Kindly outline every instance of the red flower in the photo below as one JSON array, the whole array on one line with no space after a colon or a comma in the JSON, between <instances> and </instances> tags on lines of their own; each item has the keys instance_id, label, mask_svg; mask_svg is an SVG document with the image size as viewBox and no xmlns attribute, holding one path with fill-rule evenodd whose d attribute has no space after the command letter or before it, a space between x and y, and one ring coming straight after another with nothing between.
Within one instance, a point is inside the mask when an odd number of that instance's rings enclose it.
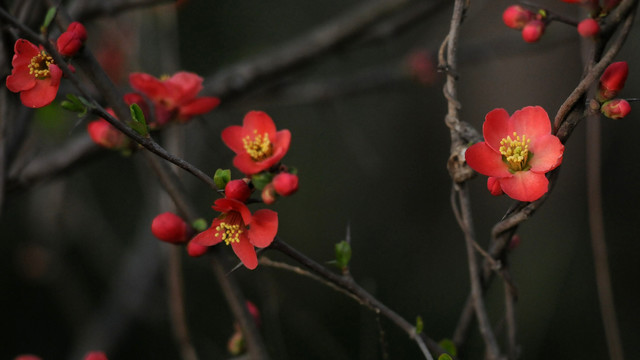
<instances>
[{"instance_id":1,"label":"red flower","mask_svg":"<svg viewBox=\"0 0 640 360\"><path fill-rule=\"evenodd\" d=\"M243 126L230 126L223 130L222 135L222 141L237 154L233 161L234 166L247 175L255 174L268 169L277 164L287 152L289 148L291 137L289 130L276 131L275 125L272 119L266 113L259 111L251 111L244 116Z\"/></svg>"},{"instance_id":2,"label":"red flower","mask_svg":"<svg viewBox=\"0 0 640 360\"><path fill-rule=\"evenodd\" d=\"M89 122L87 126L87 130L91 138L94 142L102 147L110 149L120 149L126 147L129 141L125 134L121 132L108 122L102 118L97 120ZM114 116L116 116L112 109L107 109L107 112Z\"/></svg>"},{"instance_id":3,"label":"red flower","mask_svg":"<svg viewBox=\"0 0 640 360\"><path fill-rule=\"evenodd\" d=\"M197 97L197 95L203 88L202 84L203 80L200 76L189 72L179 72L170 77L159 79L145 73L132 73L129 78L131 86L151 99L156 107L156 115L158 123L162 124L175 117L184 122L194 116L206 113L218 106L221 101L215 97Z\"/></svg>"},{"instance_id":4,"label":"red flower","mask_svg":"<svg viewBox=\"0 0 640 360\"><path fill-rule=\"evenodd\" d=\"M187 224L178 216L170 212L166 212L156 216L153 220L151 226L151 230L154 236L160 240L175 244L182 243L187 241Z\"/></svg>"},{"instance_id":5,"label":"red flower","mask_svg":"<svg viewBox=\"0 0 640 360\"><path fill-rule=\"evenodd\" d=\"M47 53L25 39L18 39L15 44L14 49L15 53L12 60L12 73L6 78L6 85L9 90L13 92L20 92L20 97L23 104L28 107L37 108L43 107L51 103L56 98L62 75L61 69L56 65L51 57Z\"/></svg>"},{"instance_id":6,"label":"red flower","mask_svg":"<svg viewBox=\"0 0 640 360\"><path fill-rule=\"evenodd\" d=\"M521 201L534 201L538 199L548 191L548 180L544 174L557 167L562 161L564 147L556 136L551 134L551 126L549 118L545 110L537 106L529 106L515 112L510 118L505 109L495 109L487 114L483 126L483 133L485 141L473 145L467 149L465 154L466 160L470 167L482 174L496 178L502 191L512 198Z\"/></svg>"},{"instance_id":7,"label":"red flower","mask_svg":"<svg viewBox=\"0 0 640 360\"><path fill-rule=\"evenodd\" d=\"M620 90L622 90L625 84L628 74L628 65L626 61L621 61L612 63L606 68L600 79L599 85L598 98L600 102L614 98Z\"/></svg>"},{"instance_id":8,"label":"red flower","mask_svg":"<svg viewBox=\"0 0 640 360\"><path fill-rule=\"evenodd\" d=\"M224 241L226 245L231 245L235 253L245 266L250 269L254 269L258 266L257 256L254 247L264 248L270 245L277 233L278 223L277 213L271 210L265 209L258 210L252 215L246 205L237 200L224 198L216 200L212 209L223 213L213 221L211 227L197 235L191 241L204 246L212 246Z\"/></svg>"},{"instance_id":9,"label":"red flower","mask_svg":"<svg viewBox=\"0 0 640 360\"><path fill-rule=\"evenodd\" d=\"M90 352L85 355L84 360L108 360L108 359L105 353L100 351L92 351L94 352Z\"/></svg>"}]
</instances>

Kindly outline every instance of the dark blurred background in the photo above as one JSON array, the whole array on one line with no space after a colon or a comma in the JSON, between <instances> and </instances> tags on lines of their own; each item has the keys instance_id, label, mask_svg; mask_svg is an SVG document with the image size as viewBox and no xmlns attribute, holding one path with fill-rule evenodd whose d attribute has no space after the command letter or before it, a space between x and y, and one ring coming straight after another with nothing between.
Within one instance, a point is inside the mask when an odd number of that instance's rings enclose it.
<instances>
[{"instance_id":1,"label":"dark blurred background","mask_svg":"<svg viewBox=\"0 0 640 360\"><path fill-rule=\"evenodd\" d=\"M219 140L222 128L240 123L248 110L263 110L294 136L284 163L299 168L300 190L293 197L280 199L273 208L279 213L279 236L321 264L333 259L334 244L344 239L350 228L353 278L410 322L422 316L425 334L436 340L451 337L470 287L463 236L454 219L449 200L451 183L446 167L450 141L444 118L446 111L442 73L420 83L412 74L406 60L419 48L434 57L447 32L452 8L447 0L419 22L394 35L345 46L233 99L183 127L188 140L183 157L210 175L218 168L231 168L232 152ZM34 353L47 360L80 359L86 350L105 350L111 360L144 359L177 359L179 355L169 320L165 274L168 246L154 239L148 229L154 215L172 209L160 197L157 181L139 153L128 158L104 150L71 170L28 188L8 191L0 220L0 316L2 323L0 358L8 360L21 353ZM518 335L523 359L602 359L608 356L597 298L587 216L585 174L585 124L580 125L567 143L557 187L542 208L518 229L522 241L511 257L511 271L520 291L517 306ZM126 89L126 72L141 71L157 75L183 69L209 77L239 61L257 57L366 2L347 0L303 1L221 1L189 0L175 11L173 6L139 10L89 23L91 49L98 52L122 51L126 59L120 83ZM582 71L579 36L574 28L553 22L539 43L524 44L519 33L503 25L501 15L509 1L473 1L462 28L459 47L459 95L462 118L480 129L486 112L501 106L510 113L527 105L541 105L552 117L578 81ZM235 272L246 295L262 311L262 334L273 359L381 359L384 347L391 359L415 359L421 356L417 346L392 323L337 292L310 279L262 265L252 272L243 268ZM619 322L627 359L640 358L640 320L638 280L640 167L636 142L640 127L640 109L620 121L602 119L603 198L607 241ZM226 343L233 331L233 320L206 258L190 258L183 254L188 323L200 359L227 359ZM27 142L41 154L83 133L86 125L55 105L35 112ZM486 191L486 177L479 176L470 183L476 234L481 245L488 244L490 230L513 202L506 197L494 198ZM630 75L621 97L640 96L640 33L636 25L617 59L629 61ZM201 215L210 221L216 214L209 207L218 196L188 174L183 175L187 188ZM502 319L502 284L494 283L485 299L495 325ZM542 5L577 20L586 15L575 5L546 0ZM484 347L475 327L463 357L482 360ZM359 82L380 77L378 85L348 93L337 92ZM311 85L334 84L320 99L305 92ZM274 251L265 252L270 259L292 262ZM109 40L125 48L108 49ZM230 248L223 250L233 260Z\"/></svg>"}]
</instances>

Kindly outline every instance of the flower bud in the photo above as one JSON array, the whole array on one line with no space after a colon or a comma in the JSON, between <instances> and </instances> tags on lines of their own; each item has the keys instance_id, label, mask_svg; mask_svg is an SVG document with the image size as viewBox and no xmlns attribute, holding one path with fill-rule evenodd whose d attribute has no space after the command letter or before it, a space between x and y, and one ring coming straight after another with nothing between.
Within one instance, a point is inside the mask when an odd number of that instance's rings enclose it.
<instances>
[{"instance_id":1,"label":"flower bud","mask_svg":"<svg viewBox=\"0 0 640 360\"><path fill-rule=\"evenodd\" d=\"M151 226L151 230L154 236L160 240L167 242L176 244L185 242L187 239L187 224L178 216L170 212L165 212L155 217L152 222Z\"/></svg>"},{"instance_id":2,"label":"flower bud","mask_svg":"<svg viewBox=\"0 0 640 360\"><path fill-rule=\"evenodd\" d=\"M625 84L628 73L628 64L624 61L611 63L604 72L600 79L600 82L598 95L598 99L600 102L611 99L616 96L619 91L622 90Z\"/></svg>"},{"instance_id":3,"label":"flower bud","mask_svg":"<svg viewBox=\"0 0 640 360\"><path fill-rule=\"evenodd\" d=\"M626 100L622 99L615 99L606 102L602 104L601 108L601 112L607 117L613 119L620 119L625 117L631 110L631 106Z\"/></svg>"},{"instance_id":4,"label":"flower bud","mask_svg":"<svg viewBox=\"0 0 640 360\"><path fill-rule=\"evenodd\" d=\"M503 194L503 191L497 178L495 177L489 177L487 181L487 187L491 194L495 196L499 196Z\"/></svg>"},{"instance_id":5,"label":"flower bud","mask_svg":"<svg viewBox=\"0 0 640 360\"><path fill-rule=\"evenodd\" d=\"M83 42L87 40L87 35L86 28L79 22L73 22L67 27L67 32L73 33L79 40Z\"/></svg>"},{"instance_id":6,"label":"flower bud","mask_svg":"<svg viewBox=\"0 0 640 360\"><path fill-rule=\"evenodd\" d=\"M248 184L244 180L239 179L235 180L232 180L227 183L224 190L226 198L233 199L237 200L244 203L251 195L251 190Z\"/></svg>"},{"instance_id":7,"label":"flower bud","mask_svg":"<svg viewBox=\"0 0 640 360\"><path fill-rule=\"evenodd\" d=\"M545 28L545 22L536 19L529 22L523 27L522 32L522 37L525 42L531 43L536 42L540 39L544 32Z\"/></svg>"},{"instance_id":8,"label":"flower bud","mask_svg":"<svg viewBox=\"0 0 640 360\"><path fill-rule=\"evenodd\" d=\"M502 15L503 20L506 25L511 28L519 30L523 29L526 24L533 19L533 13L519 5L512 5L505 9Z\"/></svg>"},{"instance_id":9,"label":"flower bud","mask_svg":"<svg viewBox=\"0 0 640 360\"><path fill-rule=\"evenodd\" d=\"M208 248L207 246L204 246L197 243L193 241L189 241L187 245L187 252L189 256L194 257L199 257L203 255L207 252Z\"/></svg>"},{"instance_id":10,"label":"flower bud","mask_svg":"<svg viewBox=\"0 0 640 360\"><path fill-rule=\"evenodd\" d=\"M583 19L578 25L577 30L581 37L589 38L593 37L599 34L600 28L599 23L595 20L591 18Z\"/></svg>"},{"instance_id":11,"label":"flower bud","mask_svg":"<svg viewBox=\"0 0 640 360\"><path fill-rule=\"evenodd\" d=\"M83 45L83 43L74 33L68 32L63 32L58 38L56 42L57 47L58 51L61 55L70 57L75 55Z\"/></svg>"},{"instance_id":12,"label":"flower bud","mask_svg":"<svg viewBox=\"0 0 640 360\"><path fill-rule=\"evenodd\" d=\"M249 312L252 316L256 326L260 327L261 325L261 317L260 312L257 306L252 302L247 300L246 303L247 309L248 307Z\"/></svg>"},{"instance_id":13,"label":"flower bud","mask_svg":"<svg viewBox=\"0 0 640 360\"><path fill-rule=\"evenodd\" d=\"M283 173L278 174L273 178L272 183L275 190L279 195L284 196L288 196L294 194L298 189L298 176L290 173Z\"/></svg>"},{"instance_id":14,"label":"flower bud","mask_svg":"<svg viewBox=\"0 0 640 360\"><path fill-rule=\"evenodd\" d=\"M245 342L244 337L241 331L235 331L228 341L227 348L230 354L234 356L237 356L241 354L245 351Z\"/></svg>"},{"instance_id":15,"label":"flower bud","mask_svg":"<svg viewBox=\"0 0 640 360\"><path fill-rule=\"evenodd\" d=\"M108 360L104 352L97 351L93 351L86 354L84 360Z\"/></svg>"},{"instance_id":16,"label":"flower bud","mask_svg":"<svg viewBox=\"0 0 640 360\"><path fill-rule=\"evenodd\" d=\"M269 183L264 187L262 191L261 196L263 202L268 205L272 204L276 201L277 197L277 196L273 183Z\"/></svg>"},{"instance_id":17,"label":"flower bud","mask_svg":"<svg viewBox=\"0 0 640 360\"><path fill-rule=\"evenodd\" d=\"M407 64L410 75L422 85L431 85L436 81L437 75L437 65L433 55L427 49L419 49L412 52L407 59Z\"/></svg>"},{"instance_id":18,"label":"flower bud","mask_svg":"<svg viewBox=\"0 0 640 360\"><path fill-rule=\"evenodd\" d=\"M112 149L119 149L125 147L128 141L126 136L110 124L110 123L103 119L99 119L94 121L89 122L87 126L87 130L92 140L97 144L105 148Z\"/></svg>"}]
</instances>

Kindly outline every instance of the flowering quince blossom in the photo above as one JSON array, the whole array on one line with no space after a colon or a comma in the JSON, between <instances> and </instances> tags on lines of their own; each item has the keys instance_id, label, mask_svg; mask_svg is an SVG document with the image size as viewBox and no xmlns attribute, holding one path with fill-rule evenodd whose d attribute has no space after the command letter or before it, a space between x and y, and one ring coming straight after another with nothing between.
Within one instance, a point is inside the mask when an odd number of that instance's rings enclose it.
<instances>
[{"instance_id":1,"label":"flowering quince blossom","mask_svg":"<svg viewBox=\"0 0 640 360\"><path fill-rule=\"evenodd\" d=\"M12 73L6 79L6 85L9 90L13 92L20 92L20 97L23 105L33 108L38 108L43 107L51 103L55 98L57 94L62 76L62 70L55 64L53 59L46 52L30 42L24 39L18 39L14 46L14 55L12 61Z\"/></svg>"},{"instance_id":2,"label":"flowering quince blossom","mask_svg":"<svg viewBox=\"0 0 640 360\"><path fill-rule=\"evenodd\" d=\"M79 50L87 39L87 33L85 27L81 23L77 22L72 22L68 27L66 31L60 35L56 41L58 52L64 56L74 56Z\"/></svg>"},{"instance_id":3,"label":"flowering quince blossom","mask_svg":"<svg viewBox=\"0 0 640 360\"><path fill-rule=\"evenodd\" d=\"M213 220L211 227L195 236L191 241L204 246L212 246L224 241L225 245L231 245L234 252L246 267L250 269L256 269L258 262L255 247L263 248L269 246L275 237L278 227L278 218L276 212L266 209L257 210L253 215L245 204L233 199L222 198L215 201L213 209L222 213L219 217Z\"/></svg>"},{"instance_id":4,"label":"flowering quince blossom","mask_svg":"<svg viewBox=\"0 0 640 360\"><path fill-rule=\"evenodd\" d=\"M606 68L601 77L599 83L599 88L597 96L600 102L611 99L617 95L619 91L623 89L628 75L628 65L626 61L621 61L612 63Z\"/></svg>"},{"instance_id":5,"label":"flowering quince blossom","mask_svg":"<svg viewBox=\"0 0 640 360\"><path fill-rule=\"evenodd\" d=\"M136 90L142 93L146 96L154 103L156 112L156 120L160 126L175 117L181 122L185 122L194 116L206 113L218 106L221 101L215 97L197 97L197 95L203 88L202 84L203 78L193 73L181 71L170 77L163 77L159 79L145 73L132 73L129 77L130 85Z\"/></svg>"},{"instance_id":6,"label":"flowering quince blossom","mask_svg":"<svg viewBox=\"0 0 640 360\"><path fill-rule=\"evenodd\" d=\"M511 117L504 109L494 109L487 114L483 126L483 133L485 141L473 145L466 150L465 157L469 166L480 173L495 178L501 190L512 198L521 201L534 201L538 199L548 191L548 180L544 174L559 166L562 160L564 148L559 139L551 133L551 126L549 118L545 110L538 106L529 106L515 112ZM497 193L497 186L494 182L491 187Z\"/></svg>"},{"instance_id":7,"label":"flowering quince blossom","mask_svg":"<svg viewBox=\"0 0 640 360\"><path fill-rule=\"evenodd\" d=\"M290 131L285 129L276 132L275 124L269 115L261 111L251 111L244 116L243 126L230 126L224 129L221 136L223 141L236 155L233 160L233 165L246 175L252 175L268 169L277 164L284 156L289 148L291 137Z\"/></svg>"},{"instance_id":8,"label":"flowering quince blossom","mask_svg":"<svg viewBox=\"0 0 640 360\"><path fill-rule=\"evenodd\" d=\"M100 119L92 121L87 124L87 131L89 135L94 142L102 147L110 149L123 149L128 145L129 141L125 134L122 133L107 121L101 118ZM115 117L114 111L110 108L106 109L108 113Z\"/></svg>"}]
</instances>

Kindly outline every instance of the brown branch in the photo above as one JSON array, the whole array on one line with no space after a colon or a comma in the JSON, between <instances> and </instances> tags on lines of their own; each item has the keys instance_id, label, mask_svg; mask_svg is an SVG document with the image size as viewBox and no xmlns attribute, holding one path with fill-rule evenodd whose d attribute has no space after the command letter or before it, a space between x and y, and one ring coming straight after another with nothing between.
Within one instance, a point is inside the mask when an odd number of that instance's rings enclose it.
<instances>
[{"instance_id":1,"label":"brown branch","mask_svg":"<svg viewBox=\"0 0 640 360\"><path fill-rule=\"evenodd\" d=\"M382 314L408 334L408 336L416 342L426 359L433 359L429 351L440 354L445 352L436 342L425 335L416 333L415 326L412 325L403 318L374 297L361 287L348 276L340 276L328 270L323 266L317 263L281 240L278 235L268 249L276 250L286 255L296 261L309 270L320 277L351 294L362 304L366 306L377 314Z\"/></svg>"}]
</instances>

